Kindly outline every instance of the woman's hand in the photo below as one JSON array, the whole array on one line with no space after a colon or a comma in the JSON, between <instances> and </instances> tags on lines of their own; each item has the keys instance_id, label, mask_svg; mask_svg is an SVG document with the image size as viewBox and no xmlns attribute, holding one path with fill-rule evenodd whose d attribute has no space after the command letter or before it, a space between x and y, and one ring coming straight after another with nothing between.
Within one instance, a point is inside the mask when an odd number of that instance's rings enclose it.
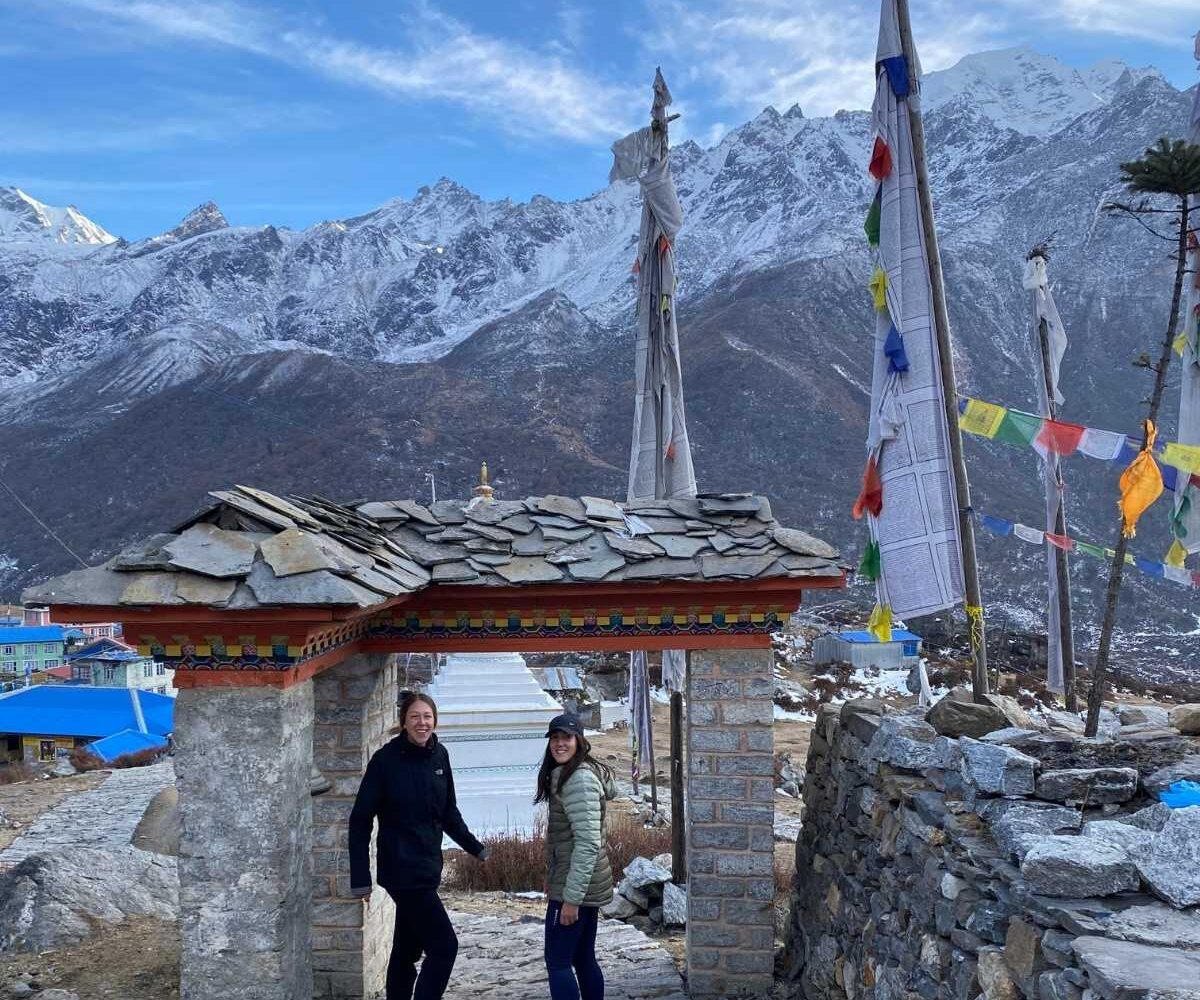
<instances>
[{"instance_id":1,"label":"woman's hand","mask_svg":"<svg viewBox=\"0 0 1200 1000\"><path fill-rule=\"evenodd\" d=\"M579 906L564 901L560 913L559 923L564 926L569 926L575 923L578 919L579 911Z\"/></svg>"}]
</instances>

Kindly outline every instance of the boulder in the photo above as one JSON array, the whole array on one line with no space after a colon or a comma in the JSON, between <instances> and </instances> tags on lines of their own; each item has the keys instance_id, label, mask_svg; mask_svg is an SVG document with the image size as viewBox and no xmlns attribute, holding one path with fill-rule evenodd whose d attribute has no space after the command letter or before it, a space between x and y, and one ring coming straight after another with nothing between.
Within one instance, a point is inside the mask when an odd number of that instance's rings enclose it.
<instances>
[{"instance_id":1,"label":"boulder","mask_svg":"<svg viewBox=\"0 0 1200 1000\"><path fill-rule=\"evenodd\" d=\"M1085 730L1084 720L1077 714L1059 710L1048 712L1045 718L1050 729L1082 736Z\"/></svg>"},{"instance_id":2,"label":"boulder","mask_svg":"<svg viewBox=\"0 0 1200 1000\"><path fill-rule=\"evenodd\" d=\"M1154 837L1153 833L1133 825L1112 820L1097 820L1086 823L1082 832L1084 837L1101 841L1125 849L1132 858L1149 851Z\"/></svg>"},{"instance_id":3,"label":"boulder","mask_svg":"<svg viewBox=\"0 0 1200 1000\"><path fill-rule=\"evenodd\" d=\"M983 793L1010 796L1032 795L1035 785L1035 773L1040 761L1008 746L983 743L966 737L960 737L959 744L962 754L961 772L964 780Z\"/></svg>"},{"instance_id":4,"label":"boulder","mask_svg":"<svg viewBox=\"0 0 1200 1000\"><path fill-rule=\"evenodd\" d=\"M932 706L924 718L942 735L955 738L962 736L967 736L978 739L997 730L1012 728L1003 711L991 703L983 704L955 699L948 695Z\"/></svg>"},{"instance_id":5,"label":"boulder","mask_svg":"<svg viewBox=\"0 0 1200 1000\"><path fill-rule=\"evenodd\" d=\"M1042 895L1060 897L1104 896L1138 888L1139 882L1138 870L1125 849L1093 838L1066 836L1051 836L1043 839L1030 847L1021 863L1021 876L1032 891Z\"/></svg>"},{"instance_id":6,"label":"boulder","mask_svg":"<svg viewBox=\"0 0 1200 1000\"><path fill-rule=\"evenodd\" d=\"M1157 705L1147 704L1145 705L1119 705L1115 711L1122 726L1128 726L1150 724L1160 728L1170 725L1168 709Z\"/></svg>"},{"instance_id":7,"label":"boulder","mask_svg":"<svg viewBox=\"0 0 1200 1000\"><path fill-rule=\"evenodd\" d=\"M1171 998L1175 1000L1198 1000L1200 996L1200 955L1175 949L1161 948L1089 935L1077 938L1072 944L1078 960L1086 972L1090 989L1104 1000L1140 1000L1152 998Z\"/></svg>"},{"instance_id":8,"label":"boulder","mask_svg":"<svg viewBox=\"0 0 1200 1000\"><path fill-rule=\"evenodd\" d=\"M1131 906L1117 914L1110 920L1105 929L1106 936L1144 944L1176 948L1200 953L1200 913L1193 909L1180 911L1161 903Z\"/></svg>"},{"instance_id":9,"label":"boulder","mask_svg":"<svg viewBox=\"0 0 1200 1000\"><path fill-rule=\"evenodd\" d=\"M1056 802L1078 802L1095 805L1126 802L1136 794L1139 775L1135 768L1103 767L1057 770L1044 772L1037 778L1035 794L1038 798Z\"/></svg>"},{"instance_id":10,"label":"boulder","mask_svg":"<svg viewBox=\"0 0 1200 1000\"><path fill-rule=\"evenodd\" d=\"M671 876L671 870L642 857L636 857L626 866L622 884L627 883L635 889L644 889L649 886L670 882Z\"/></svg>"},{"instance_id":11,"label":"boulder","mask_svg":"<svg viewBox=\"0 0 1200 1000\"><path fill-rule=\"evenodd\" d=\"M1022 859L1031 846L1047 836L1078 830L1081 822L1078 811L1060 806L1052 806L1031 802L1020 802L996 814L994 819L988 816L993 837L1001 848L1010 855Z\"/></svg>"},{"instance_id":12,"label":"boulder","mask_svg":"<svg viewBox=\"0 0 1200 1000\"><path fill-rule=\"evenodd\" d=\"M94 921L117 922L133 916L150 916L168 920L178 919L178 880L175 859L128 847L109 849L73 849L70 854L33 854L0 875L0 954L10 951L44 951L78 943L90 936Z\"/></svg>"},{"instance_id":13,"label":"boulder","mask_svg":"<svg viewBox=\"0 0 1200 1000\"><path fill-rule=\"evenodd\" d=\"M881 700L863 698L849 700L842 705L838 714L841 726L856 737L865 745L870 744L879 727L880 721L888 708Z\"/></svg>"},{"instance_id":14,"label":"boulder","mask_svg":"<svg viewBox=\"0 0 1200 1000\"><path fill-rule=\"evenodd\" d=\"M641 910L648 910L651 905L649 895L643 889L633 885L628 876L621 880L616 889L617 893L624 897Z\"/></svg>"},{"instance_id":15,"label":"boulder","mask_svg":"<svg viewBox=\"0 0 1200 1000\"><path fill-rule=\"evenodd\" d=\"M686 887L681 887L671 882L666 882L663 886L662 915L663 923L668 926L685 926L687 921L687 892Z\"/></svg>"},{"instance_id":16,"label":"boulder","mask_svg":"<svg viewBox=\"0 0 1200 1000\"><path fill-rule=\"evenodd\" d=\"M1003 948L994 946L984 946L979 949L977 975L985 1000L1020 1000L1021 996L1005 961Z\"/></svg>"},{"instance_id":17,"label":"boulder","mask_svg":"<svg viewBox=\"0 0 1200 1000\"><path fill-rule=\"evenodd\" d=\"M1020 988L1023 995L1027 997L1036 994L1037 979L1048 966L1043 954L1041 944L1042 930L1037 925L1014 916L1009 922L1006 934L1004 949L1004 958L1010 972Z\"/></svg>"},{"instance_id":18,"label":"boulder","mask_svg":"<svg viewBox=\"0 0 1200 1000\"><path fill-rule=\"evenodd\" d=\"M1200 735L1200 702L1175 706L1171 709L1169 715L1169 724L1183 735Z\"/></svg>"},{"instance_id":19,"label":"boulder","mask_svg":"<svg viewBox=\"0 0 1200 1000\"><path fill-rule=\"evenodd\" d=\"M867 755L873 760L887 763L899 768L918 771L937 766L941 756L937 746L938 735L935 729L918 718L901 714L896 714L883 717L867 749Z\"/></svg>"},{"instance_id":20,"label":"boulder","mask_svg":"<svg viewBox=\"0 0 1200 1000\"><path fill-rule=\"evenodd\" d=\"M1161 831L1155 835L1148 853L1137 856L1137 867L1155 895L1180 908L1200 904L1200 833L1200 806L1172 810Z\"/></svg>"},{"instance_id":21,"label":"boulder","mask_svg":"<svg viewBox=\"0 0 1200 1000\"><path fill-rule=\"evenodd\" d=\"M639 913L638 907L622 895L617 892L609 903L600 908L600 914L609 919L624 920Z\"/></svg>"}]
</instances>

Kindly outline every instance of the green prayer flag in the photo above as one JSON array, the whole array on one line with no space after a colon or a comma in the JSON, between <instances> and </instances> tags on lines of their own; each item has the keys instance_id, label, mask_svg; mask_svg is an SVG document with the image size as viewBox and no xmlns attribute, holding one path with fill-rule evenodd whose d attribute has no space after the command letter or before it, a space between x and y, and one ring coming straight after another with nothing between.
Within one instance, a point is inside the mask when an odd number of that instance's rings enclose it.
<instances>
[{"instance_id":1,"label":"green prayer flag","mask_svg":"<svg viewBox=\"0 0 1200 1000\"><path fill-rule=\"evenodd\" d=\"M872 540L866 547L858 568L858 574L868 580L875 581L879 579L881 573L880 564L880 553L878 543Z\"/></svg>"},{"instance_id":2,"label":"green prayer flag","mask_svg":"<svg viewBox=\"0 0 1200 1000\"><path fill-rule=\"evenodd\" d=\"M1096 558L1101 559L1105 558L1105 550L1100 546L1082 542L1076 541L1075 546L1075 550Z\"/></svg>"},{"instance_id":3,"label":"green prayer flag","mask_svg":"<svg viewBox=\"0 0 1200 1000\"><path fill-rule=\"evenodd\" d=\"M880 228L881 206L880 200L877 197L872 203L864 224L864 228L869 244L873 247L878 246L880 239Z\"/></svg>"},{"instance_id":4,"label":"green prayer flag","mask_svg":"<svg viewBox=\"0 0 1200 1000\"><path fill-rule=\"evenodd\" d=\"M1008 409L993 439L1007 443L1026 446L1030 445L1040 430L1043 421L1041 417Z\"/></svg>"},{"instance_id":5,"label":"green prayer flag","mask_svg":"<svg viewBox=\"0 0 1200 1000\"><path fill-rule=\"evenodd\" d=\"M1192 490L1190 486L1184 493L1178 507L1171 515L1171 527L1174 538L1183 539L1187 537L1186 522L1191 511L1192 495Z\"/></svg>"}]
</instances>

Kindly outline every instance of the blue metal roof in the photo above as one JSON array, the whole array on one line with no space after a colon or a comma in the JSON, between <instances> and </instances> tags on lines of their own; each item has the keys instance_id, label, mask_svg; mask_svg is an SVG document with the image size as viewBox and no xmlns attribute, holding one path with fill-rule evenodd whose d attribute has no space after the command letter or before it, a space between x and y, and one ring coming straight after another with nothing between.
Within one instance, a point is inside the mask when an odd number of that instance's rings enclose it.
<instances>
[{"instance_id":1,"label":"blue metal roof","mask_svg":"<svg viewBox=\"0 0 1200 1000\"><path fill-rule=\"evenodd\" d=\"M62 625L50 625L46 626L22 626L16 627L6 626L0 629L0 645L47 642L64 642L67 637L81 637L85 634L75 629L69 629Z\"/></svg>"},{"instance_id":2,"label":"blue metal roof","mask_svg":"<svg viewBox=\"0 0 1200 1000\"><path fill-rule=\"evenodd\" d=\"M0 733L49 736L106 737L123 730L139 728L132 701L134 693L130 689L83 686L35 685L0 696ZM148 732L162 736L173 731L174 698L140 690L136 693Z\"/></svg>"},{"instance_id":3,"label":"blue metal roof","mask_svg":"<svg viewBox=\"0 0 1200 1000\"><path fill-rule=\"evenodd\" d=\"M166 738L136 731L132 729L127 729L96 741L88 745L87 749L109 763L122 755L149 749L165 749L167 745Z\"/></svg>"},{"instance_id":4,"label":"blue metal roof","mask_svg":"<svg viewBox=\"0 0 1200 1000\"><path fill-rule=\"evenodd\" d=\"M837 635L848 642L878 644L878 640L869 631L843 631ZM892 629L892 642L903 642L922 641L920 636L904 630Z\"/></svg>"}]
</instances>

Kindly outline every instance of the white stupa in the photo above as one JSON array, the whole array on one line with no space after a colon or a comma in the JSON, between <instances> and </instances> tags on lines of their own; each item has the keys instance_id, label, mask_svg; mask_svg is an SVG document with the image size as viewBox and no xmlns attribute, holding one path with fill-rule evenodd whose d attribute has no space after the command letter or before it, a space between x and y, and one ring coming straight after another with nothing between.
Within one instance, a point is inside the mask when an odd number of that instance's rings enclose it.
<instances>
[{"instance_id":1,"label":"white stupa","mask_svg":"<svg viewBox=\"0 0 1200 1000\"><path fill-rule=\"evenodd\" d=\"M549 723L563 708L543 690L518 653L488 653L484 654L450 654L442 658L437 673L427 689L438 705L438 738L446 747L452 764L458 804L469 828L478 836L498 831L529 832L534 825L536 812L533 803L537 774L546 746L545 734Z\"/></svg>"}]
</instances>

